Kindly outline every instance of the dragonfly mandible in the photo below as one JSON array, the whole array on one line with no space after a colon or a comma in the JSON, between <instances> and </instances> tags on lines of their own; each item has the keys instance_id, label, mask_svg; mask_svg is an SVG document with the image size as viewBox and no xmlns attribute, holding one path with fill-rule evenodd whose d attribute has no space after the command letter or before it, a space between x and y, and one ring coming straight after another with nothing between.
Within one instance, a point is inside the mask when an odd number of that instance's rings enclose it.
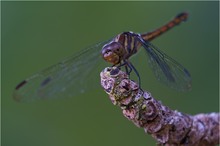
<instances>
[{"instance_id":1,"label":"dragonfly mandible","mask_svg":"<svg viewBox=\"0 0 220 146\"><path fill-rule=\"evenodd\" d=\"M97 85L91 84L90 77L91 72L96 72L95 75L99 76L99 71L94 69L99 62L104 62L103 59L108 62L114 65L120 67L124 65L128 75L133 69L138 76L139 81L140 83L140 77L138 72L129 60L129 58L138 52L140 48L144 48L149 59L149 64L158 80L172 88L182 91L190 90L191 86L191 78L190 74L183 66L173 59L165 54L150 42L151 41L170 29L187 20L188 14L184 12L179 14L170 21L161 27L153 31L142 34L135 33L131 32L124 32L118 35L112 39L96 44L90 47L83 50L77 54L69 57L58 63L35 74L19 83L16 87L13 94L13 98L17 101L30 101L40 99L46 99L64 97L71 97L76 95L80 93L84 93L93 87L98 87L98 80L96 83Z\"/></svg>"}]
</instances>

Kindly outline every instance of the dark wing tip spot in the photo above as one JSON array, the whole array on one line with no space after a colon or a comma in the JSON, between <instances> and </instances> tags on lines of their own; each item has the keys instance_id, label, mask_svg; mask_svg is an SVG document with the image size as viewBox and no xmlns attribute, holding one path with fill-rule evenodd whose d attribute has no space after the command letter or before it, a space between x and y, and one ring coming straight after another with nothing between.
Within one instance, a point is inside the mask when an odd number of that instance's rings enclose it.
<instances>
[{"instance_id":1,"label":"dark wing tip spot","mask_svg":"<svg viewBox=\"0 0 220 146\"><path fill-rule=\"evenodd\" d=\"M25 80L23 81L17 85L15 89L18 90L19 89L27 83L27 81Z\"/></svg>"},{"instance_id":2,"label":"dark wing tip spot","mask_svg":"<svg viewBox=\"0 0 220 146\"><path fill-rule=\"evenodd\" d=\"M51 78L49 77L47 78L41 82L41 86L44 86L48 84L51 80Z\"/></svg>"}]
</instances>

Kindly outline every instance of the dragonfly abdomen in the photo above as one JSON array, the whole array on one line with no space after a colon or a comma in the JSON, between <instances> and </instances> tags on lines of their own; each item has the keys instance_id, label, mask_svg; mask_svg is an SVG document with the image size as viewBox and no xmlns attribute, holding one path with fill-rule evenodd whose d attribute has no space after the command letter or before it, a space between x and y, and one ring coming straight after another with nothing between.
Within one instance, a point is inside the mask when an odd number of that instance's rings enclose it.
<instances>
[{"instance_id":1,"label":"dragonfly abdomen","mask_svg":"<svg viewBox=\"0 0 220 146\"><path fill-rule=\"evenodd\" d=\"M161 27L151 32L149 32L145 34L140 35L144 38L144 40L150 41L157 37L165 32L166 32L172 28L176 26L182 22L187 20L188 16L188 13L184 12L179 14L176 17Z\"/></svg>"}]
</instances>

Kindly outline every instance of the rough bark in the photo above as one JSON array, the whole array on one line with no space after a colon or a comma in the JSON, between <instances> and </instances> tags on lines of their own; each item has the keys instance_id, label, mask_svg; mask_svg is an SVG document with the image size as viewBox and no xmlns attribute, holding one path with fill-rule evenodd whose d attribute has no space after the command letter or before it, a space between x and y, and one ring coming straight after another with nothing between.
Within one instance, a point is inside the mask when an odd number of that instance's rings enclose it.
<instances>
[{"instance_id":1,"label":"rough bark","mask_svg":"<svg viewBox=\"0 0 220 146\"><path fill-rule=\"evenodd\" d=\"M123 115L131 121L138 127L144 128L145 132L149 134L157 141L158 145L171 146L214 146L219 144L219 132L220 127L219 123L220 119L220 113L214 113L202 114L193 115L185 114L175 110L172 110L155 99L153 97L150 93L139 88L138 84L133 81L129 79L128 75L115 67L108 67L101 72L101 84L105 91L109 96L113 104L118 106L122 109Z\"/></svg>"}]
</instances>

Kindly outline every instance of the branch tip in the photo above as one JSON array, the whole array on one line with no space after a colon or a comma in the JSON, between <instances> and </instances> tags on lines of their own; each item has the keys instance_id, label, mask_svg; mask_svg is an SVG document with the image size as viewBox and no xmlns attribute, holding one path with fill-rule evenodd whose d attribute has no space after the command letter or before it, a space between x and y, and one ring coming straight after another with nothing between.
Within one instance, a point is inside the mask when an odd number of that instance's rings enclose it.
<instances>
[{"instance_id":1,"label":"branch tip","mask_svg":"<svg viewBox=\"0 0 220 146\"><path fill-rule=\"evenodd\" d=\"M170 146L214 146L219 144L220 118L220 113L215 113L192 115L185 114L171 109L166 106L162 105L163 104L152 97L151 92L143 91L136 82L130 80L128 75L116 67L107 67L100 73L101 81L101 85L105 91L108 95L113 104L119 106L122 110L123 115L132 122L138 127L144 128L144 131L152 136L157 141L159 145Z\"/></svg>"}]
</instances>

